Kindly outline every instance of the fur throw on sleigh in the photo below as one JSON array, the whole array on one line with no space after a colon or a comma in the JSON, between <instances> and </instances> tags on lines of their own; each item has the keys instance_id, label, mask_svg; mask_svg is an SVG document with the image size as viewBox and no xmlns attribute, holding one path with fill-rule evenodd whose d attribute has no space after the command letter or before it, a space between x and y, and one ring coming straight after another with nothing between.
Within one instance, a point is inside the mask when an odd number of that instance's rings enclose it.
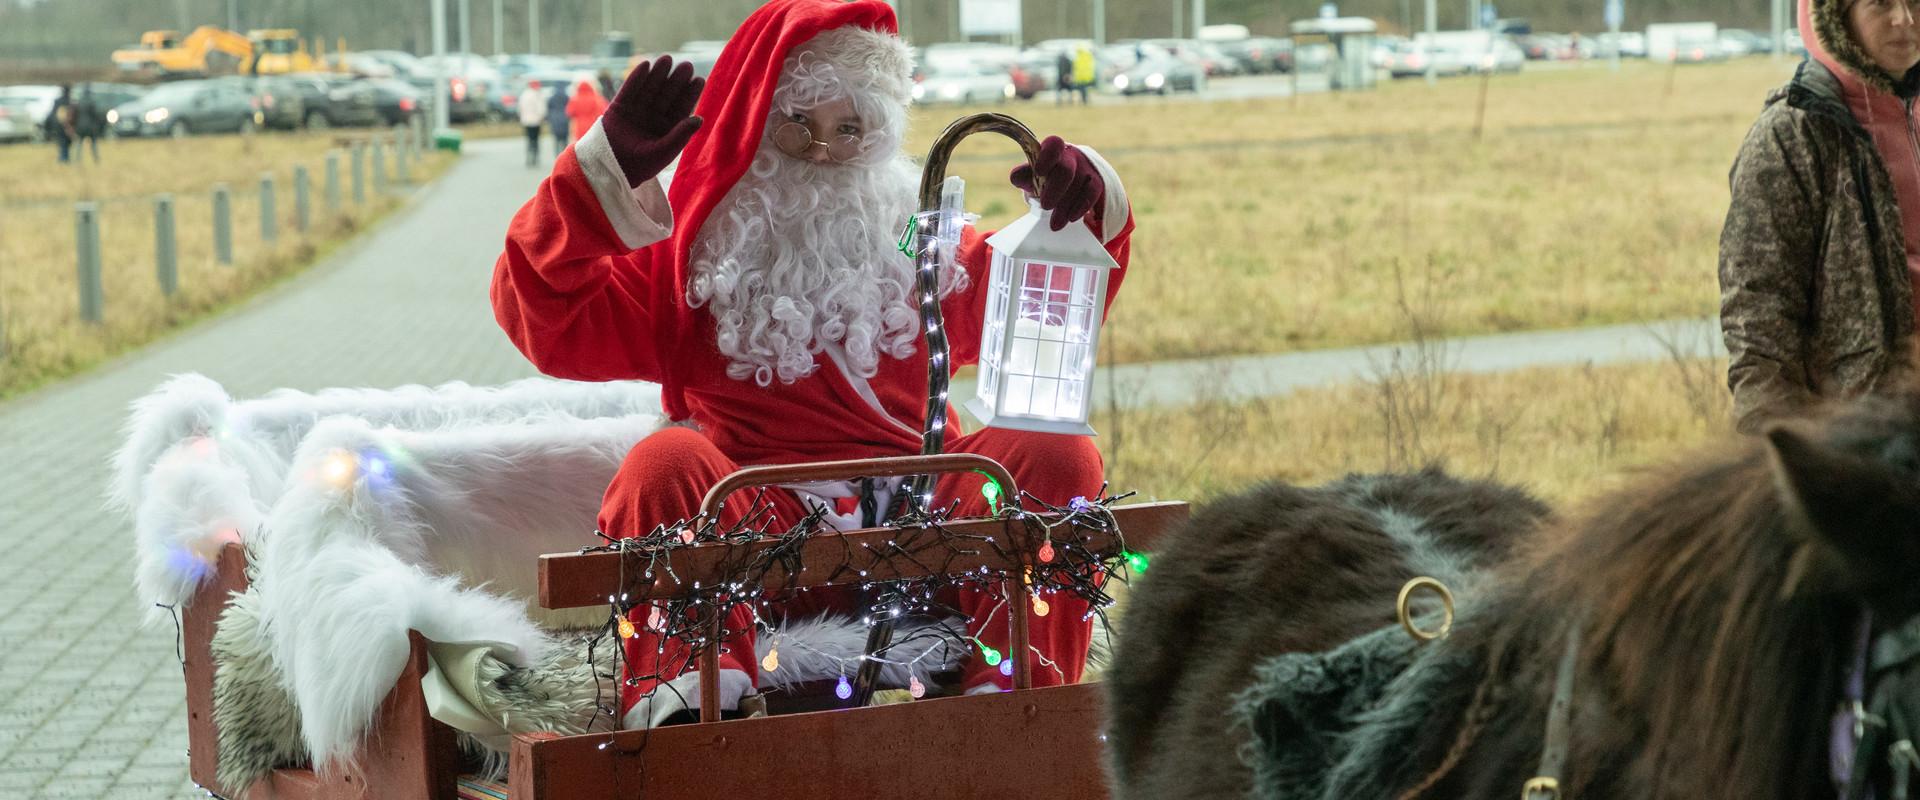
<instances>
[{"instance_id":1,"label":"fur throw on sleigh","mask_svg":"<svg viewBox=\"0 0 1920 800\"><path fill-rule=\"evenodd\" d=\"M218 383L196 373L173 377L132 405L124 441L113 458L107 505L129 516L134 528L136 588L151 622L163 616L156 605L184 606L221 547L256 530L285 487L289 464L299 444L321 419L338 416L380 427L428 431L542 419L658 416L660 391L656 385L635 382L597 383L528 379L497 387L476 387L456 382L435 387L407 386L389 390L331 389L310 393L282 389L259 398L235 401Z\"/></svg>"},{"instance_id":2,"label":"fur throw on sleigh","mask_svg":"<svg viewBox=\"0 0 1920 800\"><path fill-rule=\"evenodd\" d=\"M551 612L536 606L538 556L590 546L601 495L631 446L660 426L653 388L525 381L494 390L467 386L290 393L235 403L207 379L186 375L137 403L128 441L118 454L113 503L135 515L137 579L143 601L183 603L216 562L221 545L239 541L247 551L250 588L231 598L213 639L214 703L223 786L247 787L277 766L310 763L324 770L350 760L404 667L414 630L434 644L436 669L449 669L440 645L472 644L450 683L472 690L465 699L486 720L461 738L470 750L503 769L502 732L580 733L611 726L613 644L581 628L606 624L606 608ZM829 678L858 656L866 636L858 622L824 619L796 622L763 642L785 642L780 680L799 682ZM948 654L907 654L923 682L952 667L963 647ZM896 666L882 683L905 686L909 677Z\"/></svg>"}]
</instances>

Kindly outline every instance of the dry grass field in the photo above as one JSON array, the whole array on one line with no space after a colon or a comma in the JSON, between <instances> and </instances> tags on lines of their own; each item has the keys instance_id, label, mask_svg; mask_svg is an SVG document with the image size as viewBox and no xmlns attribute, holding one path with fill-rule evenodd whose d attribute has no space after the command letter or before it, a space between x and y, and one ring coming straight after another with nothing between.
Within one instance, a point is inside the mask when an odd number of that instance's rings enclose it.
<instances>
[{"instance_id":1,"label":"dry grass field","mask_svg":"<svg viewBox=\"0 0 1920 800\"><path fill-rule=\"evenodd\" d=\"M1480 79L1390 82L1375 92L1212 103L1147 100L1122 105L1064 109L1045 104L1005 106L1042 135L1054 134L1101 149L1121 172L1136 208L1133 266L1102 340L1110 357L1136 362L1392 341L1397 336L1393 305L1407 280L1437 281L1447 312L1440 336L1710 315L1715 307L1715 253L1727 203L1726 175L1738 146L1769 88L1783 81L1790 66L1751 60L1680 70L1630 63L1618 75L1603 68L1530 72L1490 79L1482 136L1472 135ZM1000 225L1022 210L1004 178L1014 151L996 137L981 136L962 145L952 170L967 179L983 225ZM909 151L920 153L957 110L920 110Z\"/></svg>"},{"instance_id":2,"label":"dry grass field","mask_svg":"<svg viewBox=\"0 0 1920 800\"><path fill-rule=\"evenodd\" d=\"M1436 462L1463 476L1489 476L1528 487L1555 505L1593 495L1635 468L1655 464L1731 430L1721 360L1690 358L1640 365L1545 368L1500 374L1379 375L1375 380L1242 404L1214 404L1152 412L1100 413L1094 421L1115 491L1136 490L1144 497L1202 501L1270 479L1312 485L1349 473L1410 469Z\"/></svg>"},{"instance_id":3,"label":"dry grass field","mask_svg":"<svg viewBox=\"0 0 1920 800\"><path fill-rule=\"evenodd\" d=\"M139 345L296 272L397 205L398 195L378 196L372 191L372 164L367 169L368 202L356 207L351 196L351 156L341 152L342 211L326 211L324 187L326 153L345 132L329 134L206 137L186 140L111 141L102 146L102 165L63 167L54 163L51 148L34 146L0 147L0 398L17 393ZM96 201L100 214L104 323L88 324L79 316L74 202ZM170 298L162 294L156 272L153 195L174 195L179 290ZM222 266L214 260L212 187L222 182L230 186L234 264ZM304 235L294 228L293 170L304 164L311 178L311 227ZM269 171L274 177L279 236L275 242L262 241L259 180ZM431 156L409 168L415 185L430 179L451 164L451 157ZM397 173L389 160L389 185L398 187Z\"/></svg>"}]
</instances>

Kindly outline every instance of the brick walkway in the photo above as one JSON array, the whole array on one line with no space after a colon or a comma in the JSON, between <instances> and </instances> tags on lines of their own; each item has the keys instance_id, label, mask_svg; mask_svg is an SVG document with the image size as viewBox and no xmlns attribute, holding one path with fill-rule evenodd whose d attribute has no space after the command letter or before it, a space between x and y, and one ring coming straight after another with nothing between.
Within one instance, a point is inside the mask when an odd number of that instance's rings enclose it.
<instances>
[{"instance_id":1,"label":"brick walkway","mask_svg":"<svg viewBox=\"0 0 1920 800\"><path fill-rule=\"evenodd\" d=\"M278 387L387 386L459 379L483 385L534 374L493 324L486 287L509 220L541 177L522 167L519 140L472 143L467 157L408 207L328 262L235 311L82 377L0 406L0 544L13 568L0 587L0 798L205 798L187 778L184 690L172 630L138 629L127 525L101 508L109 455L116 445L127 404L175 372L204 372L240 398Z\"/></svg>"}]
</instances>

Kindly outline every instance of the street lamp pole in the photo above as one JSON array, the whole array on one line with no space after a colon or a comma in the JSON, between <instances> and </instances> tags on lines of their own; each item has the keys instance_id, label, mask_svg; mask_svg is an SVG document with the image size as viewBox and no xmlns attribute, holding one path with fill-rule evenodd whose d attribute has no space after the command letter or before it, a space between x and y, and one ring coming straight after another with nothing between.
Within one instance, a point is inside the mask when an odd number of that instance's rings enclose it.
<instances>
[{"instance_id":1,"label":"street lamp pole","mask_svg":"<svg viewBox=\"0 0 1920 800\"><path fill-rule=\"evenodd\" d=\"M1425 0L1425 29L1428 36L1426 53L1425 80L1430 85L1437 82L1433 56L1433 43L1437 29L1436 16L1437 18L1436 0Z\"/></svg>"},{"instance_id":2,"label":"street lamp pole","mask_svg":"<svg viewBox=\"0 0 1920 800\"><path fill-rule=\"evenodd\" d=\"M493 7L493 52L496 56L504 53L504 21L503 6L504 0L494 0Z\"/></svg>"},{"instance_id":3,"label":"street lamp pole","mask_svg":"<svg viewBox=\"0 0 1920 800\"><path fill-rule=\"evenodd\" d=\"M535 54L540 53L540 16L539 12L540 6L540 0L529 0L529 15L528 24L529 52Z\"/></svg>"},{"instance_id":4,"label":"street lamp pole","mask_svg":"<svg viewBox=\"0 0 1920 800\"><path fill-rule=\"evenodd\" d=\"M1093 37L1096 45L1103 46L1107 43L1106 20L1106 0L1092 0L1093 6L1092 18L1093 30Z\"/></svg>"},{"instance_id":5,"label":"street lamp pole","mask_svg":"<svg viewBox=\"0 0 1920 800\"><path fill-rule=\"evenodd\" d=\"M433 111L433 123L436 131L444 130L450 127L450 95L449 76L446 68L447 28L445 0L429 0L431 11L432 34L435 59L440 68L436 70L435 81Z\"/></svg>"}]
</instances>

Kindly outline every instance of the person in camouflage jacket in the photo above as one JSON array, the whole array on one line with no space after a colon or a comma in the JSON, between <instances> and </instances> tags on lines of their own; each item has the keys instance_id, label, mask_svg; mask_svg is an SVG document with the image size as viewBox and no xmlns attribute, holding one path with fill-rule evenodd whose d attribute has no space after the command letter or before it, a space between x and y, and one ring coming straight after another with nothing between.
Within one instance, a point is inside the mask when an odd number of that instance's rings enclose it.
<instances>
[{"instance_id":1,"label":"person in camouflage jacket","mask_svg":"<svg viewBox=\"0 0 1920 800\"><path fill-rule=\"evenodd\" d=\"M1742 145L1731 171L1731 203L1720 241L1721 326L1730 358L1728 377L1738 429L1753 433L1771 419L1800 414L1823 399L1849 397L1886 387L1904 369L1915 324L1913 276L1920 273L1920 122L1913 101L1920 84L1920 42L1909 0L1799 0L1800 27L1810 55L1787 84L1773 91Z\"/></svg>"}]
</instances>

